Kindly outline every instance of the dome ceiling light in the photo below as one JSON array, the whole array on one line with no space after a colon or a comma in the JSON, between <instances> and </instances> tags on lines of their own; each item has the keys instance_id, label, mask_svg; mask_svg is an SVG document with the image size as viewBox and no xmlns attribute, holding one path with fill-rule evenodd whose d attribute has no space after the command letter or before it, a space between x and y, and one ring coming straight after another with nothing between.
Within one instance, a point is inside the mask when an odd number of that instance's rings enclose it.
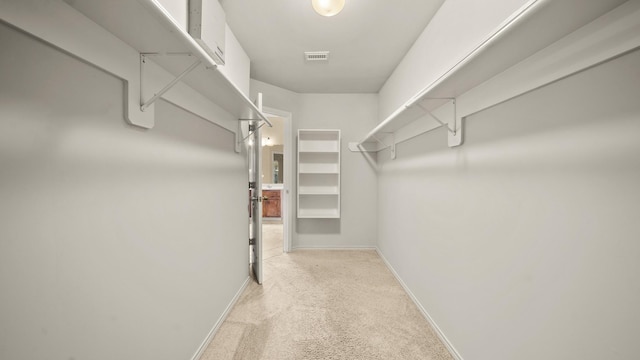
<instances>
[{"instance_id":1,"label":"dome ceiling light","mask_svg":"<svg viewBox=\"0 0 640 360\"><path fill-rule=\"evenodd\" d=\"M338 14L343 8L346 0L311 0L313 8L318 14L329 17Z\"/></svg>"}]
</instances>

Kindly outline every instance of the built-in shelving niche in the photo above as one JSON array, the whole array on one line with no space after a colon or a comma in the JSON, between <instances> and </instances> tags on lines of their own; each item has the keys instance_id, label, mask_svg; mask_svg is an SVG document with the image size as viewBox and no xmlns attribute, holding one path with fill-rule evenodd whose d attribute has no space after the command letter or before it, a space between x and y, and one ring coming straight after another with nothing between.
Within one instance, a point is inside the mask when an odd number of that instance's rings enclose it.
<instances>
[{"instance_id":1,"label":"built-in shelving niche","mask_svg":"<svg viewBox=\"0 0 640 360\"><path fill-rule=\"evenodd\" d=\"M298 182L298 203L297 214L299 218L340 218L340 130L299 129L298 134Z\"/></svg>"}]
</instances>

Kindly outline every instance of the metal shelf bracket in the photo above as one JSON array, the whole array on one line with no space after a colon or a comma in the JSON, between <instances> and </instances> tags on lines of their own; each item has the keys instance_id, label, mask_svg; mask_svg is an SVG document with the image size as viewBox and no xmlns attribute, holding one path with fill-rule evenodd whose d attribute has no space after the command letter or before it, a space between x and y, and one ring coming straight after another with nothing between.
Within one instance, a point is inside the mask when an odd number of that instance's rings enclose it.
<instances>
[{"instance_id":1,"label":"metal shelf bracket","mask_svg":"<svg viewBox=\"0 0 640 360\"><path fill-rule=\"evenodd\" d=\"M443 121L438 117L430 110L418 101L416 104L419 107L434 120L447 130L448 134L448 147L454 147L458 146L462 144L462 140L463 126L462 127L463 120L462 118L458 119L457 115L457 111L456 98L423 98L423 100L450 100L452 105L452 116L450 121L448 122Z\"/></svg>"},{"instance_id":2,"label":"metal shelf bracket","mask_svg":"<svg viewBox=\"0 0 640 360\"><path fill-rule=\"evenodd\" d=\"M254 125L249 125L249 134L241 140L240 139L239 143L243 143L245 141L250 137L259 129L265 125L266 123L263 122L263 123L258 126ZM258 120L254 120L256 123L260 121Z\"/></svg>"},{"instance_id":3,"label":"metal shelf bracket","mask_svg":"<svg viewBox=\"0 0 640 360\"><path fill-rule=\"evenodd\" d=\"M384 138L392 140L390 144L388 144L379 138L375 135L373 137L375 140L384 145L383 149L388 148L390 148L390 151L391 159L396 159L396 149L395 134L393 133L379 133L381 134L388 135Z\"/></svg>"},{"instance_id":4,"label":"metal shelf bracket","mask_svg":"<svg viewBox=\"0 0 640 360\"><path fill-rule=\"evenodd\" d=\"M148 100L144 102L144 71L145 65L149 56L193 56L188 53L173 53L169 54L149 53L142 53L140 56L140 102L141 106L140 107L141 111L144 111L148 108L158 99L192 71L198 67L201 63L201 60L197 60L175 78L156 93Z\"/></svg>"},{"instance_id":5,"label":"metal shelf bracket","mask_svg":"<svg viewBox=\"0 0 640 360\"><path fill-rule=\"evenodd\" d=\"M240 154L240 146L248 139L257 131L265 125L268 125L269 127L273 127L273 124L266 118L239 118L238 121L238 128L236 134L236 140L235 151ZM258 93L256 100L254 102L257 108L262 111L263 106L262 93ZM249 122L248 127L248 135L241 139L240 138L242 135L242 122Z\"/></svg>"},{"instance_id":6,"label":"metal shelf bracket","mask_svg":"<svg viewBox=\"0 0 640 360\"><path fill-rule=\"evenodd\" d=\"M372 144L375 145L374 143L366 143L350 142L348 145L349 150L353 152L377 152L390 147L391 156L391 160L396 158L396 150L395 133L385 133L381 132L380 134L386 135L384 139L390 139L390 143L386 143L386 142L375 135L371 137L384 147L380 148L376 146L371 146Z\"/></svg>"}]
</instances>

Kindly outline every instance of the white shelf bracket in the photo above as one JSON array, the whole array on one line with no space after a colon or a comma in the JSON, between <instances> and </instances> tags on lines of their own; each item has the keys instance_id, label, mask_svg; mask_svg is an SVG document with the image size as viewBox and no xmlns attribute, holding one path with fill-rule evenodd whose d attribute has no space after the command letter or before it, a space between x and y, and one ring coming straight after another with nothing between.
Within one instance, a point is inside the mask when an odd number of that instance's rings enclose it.
<instances>
[{"instance_id":1,"label":"white shelf bracket","mask_svg":"<svg viewBox=\"0 0 640 360\"><path fill-rule=\"evenodd\" d=\"M384 145L383 149L388 148L390 148L390 155L391 159L396 159L396 149L395 134L393 133L380 133L387 135L387 138L390 138L391 142L390 144L385 143L385 142L377 137L377 136L373 135L373 138L379 142L380 143Z\"/></svg>"},{"instance_id":2,"label":"white shelf bracket","mask_svg":"<svg viewBox=\"0 0 640 360\"><path fill-rule=\"evenodd\" d=\"M353 142L349 142L348 145L348 149L352 152L375 152L379 151L377 147L377 143L366 142L366 143Z\"/></svg>"},{"instance_id":3,"label":"white shelf bracket","mask_svg":"<svg viewBox=\"0 0 640 360\"><path fill-rule=\"evenodd\" d=\"M379 133L386 135L385 139L389 139L391 140L389 144L379 138L375 135L370 136L378 142L376 143L382 144L382 148L376 147L378 146L373 147L374 143L368 142L365 143L351 142L348 145L349 150L353 152L377 152L385 149L390 148L391 155L391 159L396 159L396 150L395 133Z\"/></svg>"},{"instance_id":4,"label":"white shelf bracket","mask_svg":"<svg viewBox=\"0 0 640 360\"><path fill-rule=\"evenodd\" d=\"M124 118L129 124L148 129L154 127L154 112L151 108L146 112L140 111L139 97L140 87L139 67L136 63L137 54L128 46L99 26L62 1L0 1L0 21L6 23L88 63L118 78L124 82ZM96 51L96 44L100 44L100 51Z\"/></svg>"},{"instance_id":5,"label":"white shelf bracket","mask_svg":"<svg viewBox=\"0 0 640 360\"><path fill-rule=\"evenodd\" d=\"M201 60L197 60L165 86L148 100L144 102L144 69L147 61L147 57L152 56L173 55L186 56L190 56L192 55L187 53L167 54L145 53L140 55L140 105L141 112L147 109L158 99L192 71L198 67L201 63Z\"/></svg>"},{"instance_id":6,"label":"white shelf bracket","mask_svg":"<svg viewBox=\"0 0 640 360\"><path fill-rule=\"evenodd\" d=\"M244 121L249 121L248 135L241 140L237 140L236 146L237 150L242 143L243 143L257 131L265 125L268 125L269 127L273 127L272 123L268 119L264 118L258 118L254 119L248 118L240 118L239 121L238 131L236 135L236 139L239 139L242 133L240 123ZM259 93L254 103L259 111L262 112L263 106L263 93Z\"/></svg>"},{"instance_id":7,"label":"white shelf bracket","mask_svg":"<svg viewBox=\"0 0 640 360\"><path fill-rule=\"evenodd\" d=\"M250 137L259 129L265 125L265 123L263 123L256 127L256 125L249 125L249 134L241 140L239 142L240 144L247 140ZM255 122L258 122L258 120L255 120Z\"/></svg>"},{"instance_id":8,"label":"white shelf bracket","mask_svg":"<svg viewBox=\"0 0 640 360\"><path fill-rule=\"evenodd\" d=\"M455 98L422 98L425 100L451 100L452 106L452 116L450 122L446 122L437 117L433 112L423 105L417 101L416 105L422 109L426 113L434 120L447 130L448 134L448 146L453 147L460 146L462 143L463 124L462 118L458 119L457 114L457 107Z\"/></svg>"}]
</instances>

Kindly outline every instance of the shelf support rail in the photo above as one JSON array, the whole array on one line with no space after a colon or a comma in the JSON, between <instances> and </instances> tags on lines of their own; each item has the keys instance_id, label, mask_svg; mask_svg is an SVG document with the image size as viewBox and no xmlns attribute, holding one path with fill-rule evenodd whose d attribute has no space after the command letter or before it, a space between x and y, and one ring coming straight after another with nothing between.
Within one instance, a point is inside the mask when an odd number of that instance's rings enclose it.
<instances>
[{"instance_id":1,"label":"shelf support rail","mask_svg":"<svg viewBox=\"0 0 640 360\"><path fill-rule=\"evenodd\" d=\"M198 67L202 62L201 60L197 60L165 86L152 97L150 99L143 103L144 76L144 67L146 63L146 57L151 56L173 55L184 56L192 56L192 54L188 53L158 54L160 53L144 53L140 55L140 60L141 68L140 75L141 79L140 80L141 84L140 89L141 111L144 111L148 108L158 99L186 76L192 71Z\"/></svg>"}]
</instances>

